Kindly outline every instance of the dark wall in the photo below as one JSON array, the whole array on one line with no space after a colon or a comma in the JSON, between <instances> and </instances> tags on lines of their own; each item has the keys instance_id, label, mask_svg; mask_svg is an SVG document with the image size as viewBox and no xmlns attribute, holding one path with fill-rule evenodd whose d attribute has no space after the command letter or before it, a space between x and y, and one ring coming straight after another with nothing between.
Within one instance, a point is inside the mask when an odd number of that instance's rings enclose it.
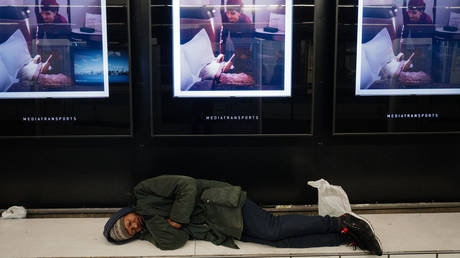
<instances>
[{"instance_id":1,"label":"dark wall","mask_svg":"<svg viewBox=\"0 0 460 258\"><path fill-rule=\"evenodd\" d=\"M111 207L124 205L128 202L130 188L141 179L165 173L187 175L202 178L222 180L243 186L249 193L249 197L262 204L297 204L316 203L316 192L306 185L306 181L324 178L334 184L341 185L348 192L351 203L442 201L459 201L460 166L458 160L460 137L455 134L375 135L332 135L333 99L333 78L330 68L333 64L335 1L317 1L315 13L315 63L313 129L313 136L241 136L151 137L150 122L150 44L148 31L150 30L149 1L133 0L130 4L132 51L132 73L133 137L32 138L0 139L0 146L0 207L5 208L12 205L23 205L27 207Z\"/></svg>"}]
</instances>

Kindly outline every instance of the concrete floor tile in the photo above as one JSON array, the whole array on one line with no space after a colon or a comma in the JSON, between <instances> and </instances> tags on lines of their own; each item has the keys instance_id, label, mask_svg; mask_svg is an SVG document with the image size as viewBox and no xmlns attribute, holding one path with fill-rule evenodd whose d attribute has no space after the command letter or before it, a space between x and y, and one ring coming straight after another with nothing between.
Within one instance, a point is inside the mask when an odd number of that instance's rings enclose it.
<instances>
[{"instance_id":1,"label":"concrete floor tile","mask_svg":"<svg viewBox=\"0 0 460 258\"><path fill-rule=\"evenodd\" d=\"M204 241L196 241L196 255L200 256L201 255L211 256L214 255L256 255L267 256L279 254L286 254L288 250L287 249L279 248L258 244L236 241L236 243L240 249L235 249L222 246L216 246L210 242Z\"/></svg>"},{"instance_id":2,"label":"concrete floor tile","mask_svg":"<svg viewBox=\"0 0 460 258\"><path fill-rule=\"evenodd\" d=\"M30 219L10 220L0 219L0 258L7 257L139 257L216 257L220 256L249 257L316 257L345 258L349 257L370 258L364 252L345 246L314 248L287 249L236 241L241 249L233 249L213 244L205 241L188 241L186 245L178 250L168 251L163 251L148 242L139 240L122 245L115 245L108 242L102 235L103 227L108 218L54 218L50 219ZM399 258L436 258L436 254L421 254L439 252L438 258L460 258L460 213L430 213L414 214L372 214L362 215L371 222L381 242L385 254L382 258Z\"/></svg>"},{"instance_id":3,"label":"concrete floor tile","mask_svg":"<svg viewBox=\"0 0 460 258\"><path fill-rule=\"evenodd\" d=\"M460 258L460 253L455 253L453 254L438 254L438 258Z\"/></svg>"},{"instance_id":4,"label":"concrete floor tile","mask_svg":"<svg viewBox=\"0 0 460 258\"><path fill-rule=\"evenodd\" d=\"M362 215L372 223L377 235L381 242L383 251L396 253L401 252L429 252L439 250L460 250L460 233L460 213L416 213L412 214L384 214Z\"/></svg>"},{"instance_id":5,"label":"concrete floor tile","mask_svg":"<svg viewBox=\"0 0 460 258\"><path fill-rule=\"evenodd\" d=\"M189 241L184 247L173 251L163 251L146 241L137 240L123 245L115 245L107 241L102 234L104 225L107 220L106 218L67 218L63 219L32 219L10 220L0 220L0 257L81 257L104 256L112 257L155 256L169 256L176 255L181 256L194 254L195 248L193 241ZM3 233L8 231L8 235Z\"/></svg>"},{"instance_id":6,"label":"concrete floor tile","mask_svg":"<svg viewBox=\"0 0 460 258\"><path fill-rule=\"evenodd\" d=\"M295 256L295 258L340 258L340 256Z\"/></svg>"},{"instance_id":7,"label":"concrete floor tile","mask_svg":"<svg viewBox=\"0 0 460 258\"><path fill-rule=\"evenodd\" d=\"M350 254L361 255L365 253L360 250L353 250L353 248L343 245L342 246L328 247L303 248L291 248L289 249L289 253L293 255L299 255L303 254L314 255L328 255L333 256L341 254Z\"/></svg>"},{"instance_id":8,"label":"concrete floor tile","mask_svg":"<svg viewBox=\"0 0 460 258\"><path fill-rule=\"evenodd\" d=\"M381 256L369 255L343 255L339 257L341 258L380 258L378 257L384 258L388 258L388 255L385 254Z\"/></svg>"}]
</instances>

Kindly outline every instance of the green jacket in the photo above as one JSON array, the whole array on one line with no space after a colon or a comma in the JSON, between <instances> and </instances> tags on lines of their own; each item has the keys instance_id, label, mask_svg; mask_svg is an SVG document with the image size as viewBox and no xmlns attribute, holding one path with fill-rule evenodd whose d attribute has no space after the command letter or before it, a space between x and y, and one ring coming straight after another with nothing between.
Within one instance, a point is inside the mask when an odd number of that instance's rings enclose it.
<instances>
[{"instance_id":1,"label":"green jacket","mask_svg":"<svg viewBox=\"0 0 460 258\"><path fill-rule=\"evenodd\" d=\"M135 209L136 213L143 216L145 226L140 235L141 239L149 241L161 249L166 250L176 249L182 247L188 239L206 240L218 245L222 245L234 248L239 248L233 241L242 237L243 222L241 209L246 200L246 192L241 190L240 186L233 186L224 182L196 179L187 176L165 175L148 179L141 182L134 188L134 195L136 199ZM166 220L168 218L175 222L182 224L182 228L178 229L173 228Z\"/></svg>"}]
</instances>

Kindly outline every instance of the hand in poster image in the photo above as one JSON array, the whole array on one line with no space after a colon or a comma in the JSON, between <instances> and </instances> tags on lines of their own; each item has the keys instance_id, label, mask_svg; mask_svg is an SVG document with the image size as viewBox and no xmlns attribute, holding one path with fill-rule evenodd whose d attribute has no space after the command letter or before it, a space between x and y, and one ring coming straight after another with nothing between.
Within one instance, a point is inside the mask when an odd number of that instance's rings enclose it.
<instances>
[{"instance_id":1,"label":"hand in poster image","mask_svg":"<svg viewBox=\"0 0 460 258\"><path fill-rule=\"evenodd\" d=\"M254 81L252 77L244 73L228 73L233 67L232 61L236 55L234 53L228 62L224 62L224 55L220 54L217 58L207 65L200 71L200 75L199 77L203 80L215 80L216 85L227 84L231 84L237 86L246 86L253 85Z\"/></svg>"},{"instance_id":2,"label":"hand in poster image","mask_svg":"<svg viewBox=\"0 0 460 258\"><path fill-rule=\"evenodd\" d=\"M9 83L4 85L0 90L4 92L8 91L15 84L20 83L20 84L37 82L44 87L50 87L71 86L72 82L71 78L63 74L46 74L51 70L50 63L53 57L51 54L43 63L42 57L38 55L31 57L23 34L20 30L16 30L8 39L7 41L0 45L0 60L7 69L5 69L5 76L2 73L2 78L5 77L9 77ZM14 55L10 54L12 50L16 50Z\"/></svg>"},{"instance_id":3,"label":"hand in poster image","mask_svg":"<svg viewBox=\"0 0 460 258\"><path fill-rule=\"evenodd\" d=\"M429 75L422 71L414 72L409 70L413 67L412 63L415 56L415 52L406 60L404 60L404 53L400 53L391 60L391 61L384 66L381 71L381 79L387 79L398 80L401 84L406 85L419 85L431 83L431 79Z\"/></svg>"},{"instance_id":4,"label":"hand in poster image","mask_svg":"<svg viewBox=\"0 0 460 258\"><path fill-rule=\"evenodd\" d=\"M49 56L46 61L42 62L42 58L40 55L36 55L33 59L20 70L20 75L21 81L35 81L44 87L57 88L65 86L70 86L74 84L71 78L61 73L57 74L47 74L50 70L50 65L53 55Z\"/></svg>"},{"instance_id":5,"label":"hand in poster image","mask_svg":"<svg viewBox=\"0 0 460 258\"><path fill-rule=\"evenodd\" d=\"M411 51L409 56L407 59L404 53L400 52L396 55L394 53L393 45L390 34L387 28L384 28L370 40L362 45L361 56L361 81L360 89L383 89L387 87L393 88L397 87L398 88L408 85L412 86L423 85L429 85L432 81L430 75L416 66L414 66L414 62L416 62L418 57L416 51Z\"/></svg>"},{"instance_id":6,"label":"hand in poster image","mask_svg":"<svg viewBox=\"0 0 460 258\"><path fill-rule=\"evenodd\" d=\"M210 63L205 66L200 72L199 77L204 80L209 79L218 79L221 74L229 71L233 66L232 59L233 61L234 55L231 57L229 61L225 62L224 60L225 56L222 54L220 54Z\"/></svg>"}]
</instances>

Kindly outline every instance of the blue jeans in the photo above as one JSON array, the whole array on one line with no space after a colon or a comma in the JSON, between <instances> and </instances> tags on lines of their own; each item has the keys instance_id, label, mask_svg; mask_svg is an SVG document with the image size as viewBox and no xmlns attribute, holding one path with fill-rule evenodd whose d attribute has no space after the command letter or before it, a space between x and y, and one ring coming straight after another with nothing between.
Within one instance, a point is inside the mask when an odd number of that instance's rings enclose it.
<instances>
[{"instance_id":1,"label":"blue jeans","mask_svg":"<svg viewBox=\"0 0 460 258\"><path fill-rule=\"evenodd\" d=\"M338 218L326 216L286 215L275 216L261 208L252 201L247 200L242 209L243 219L243 232L241 241L258 243L283 248L302 248L328 246L336 246L342 244L339 234L339 230Z\"/></svg>"}]
</instances>

